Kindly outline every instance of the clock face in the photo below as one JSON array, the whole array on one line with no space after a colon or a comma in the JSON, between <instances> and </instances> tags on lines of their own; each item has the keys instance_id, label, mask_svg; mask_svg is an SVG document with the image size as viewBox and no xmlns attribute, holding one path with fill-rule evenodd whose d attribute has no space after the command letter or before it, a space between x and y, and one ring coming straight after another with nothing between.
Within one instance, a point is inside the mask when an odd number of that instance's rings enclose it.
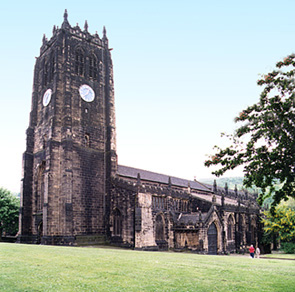
<instances>
[{"instance_id":1,"label":"clock face","mask_svg":"<svg viewBox=\"0 0 295 292\"><path fill-rule=\"evenodd\" d=\"M79 92L81 97L84 101L88 102L92 102L94 100L95 96L94 90L89 86L85 84L81 86L80 85Z\"/></svg>"},{"instance_id":2,"label":"clock face","mask_svg":"<svg viewBox=\"0 0 295 292\"><path fill-rule=\"evenodd\" d=\"M52 90L51 89L47 89L44 94L43 97L43 106L47 106L50 102L52 93Z\"/></svg>"}]
</instances>

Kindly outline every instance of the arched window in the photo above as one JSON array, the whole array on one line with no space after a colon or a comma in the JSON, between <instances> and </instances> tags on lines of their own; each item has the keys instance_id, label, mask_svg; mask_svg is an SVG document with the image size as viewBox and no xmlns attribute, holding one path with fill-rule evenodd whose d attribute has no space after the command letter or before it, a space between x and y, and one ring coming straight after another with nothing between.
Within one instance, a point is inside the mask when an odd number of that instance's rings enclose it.
<instances>
[{"instance_id":1,"label":"arched window","mask_svg":"<svg viewBox=\"0 0 295 292\"><path fill-rule=\"evenodd\" d=\"M156 241L160 241L165 240L164 223L164 221L162 215L158 214L156 217L155 228L155 239Z\"/></svg>"},{"instance_id":2,"label":"arched window","mask_svg":"<svg viewBox=\"0 0 295 292\"><path fill-rule=\"evenodd\" d=\"M247 231L247 227L245 221L245 219L243 215L241 215L241 219L240 217L241 222L239 230L241 235L240 241L241 239L241 244L245 244L247 241L246 235Z\"/></svg>"},{"instance_id":3,"label":"arched window","mask_svg":"<svg viewBox=\"0 0 295 292\"><path fill-rule=\"evenodd\" d=\"M92 54L89 58L89 77L93 79L96 79L97 77L97 61L96 56Z\"/></svg>"},{"instance_id":4,"label":"arched window","mask_svg":"<svg viewBox=\"0 0 295 292\"><path fill-rule=\"evenodd\" d=\"M116 208L113 213L113 235L116 236L121 236L122 234L122 216L120 211Z\"/></svg>"},{"instance_id":5,"label":"arched window","mask_svg":"<svg viewBox=\"0 0 295 292\"><path fill-rule=\"evenodd\" d=\"M233 240L234 228L234 223L232 215L230 215L228 219L227 230L227 239L229 240Z\"/></svg>"},{"instance_id":6,"label":"arched window","mask_svg":"<svg viewBox=\"0 0 295 292\"><path fill-rule=\"evenodd\" d=\"M80 76L84 76L84 71L85 73L84 66L85 64L84 59L84 53L82 49L80 48L78 48L75 53L75 73Z\"/></svg>"}]
</instances>

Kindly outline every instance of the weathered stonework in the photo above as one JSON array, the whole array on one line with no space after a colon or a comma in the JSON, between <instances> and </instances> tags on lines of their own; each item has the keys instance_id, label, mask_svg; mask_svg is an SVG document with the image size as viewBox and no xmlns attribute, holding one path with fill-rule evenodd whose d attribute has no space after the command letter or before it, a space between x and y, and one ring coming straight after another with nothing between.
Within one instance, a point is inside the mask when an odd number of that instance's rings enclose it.
<instances>
[{"instance_id":1,"label":"weathered stonework","mask_svg":"<svg viewBox=\"0 0 295 292\"><path fill-rule=\"evenodd\" d=\"M155 240L154 227L154 223L152 211L152 194L146 193L139 193L137 194L138 202L138 206L141 210L141 231L135 233L135 248L139 248L152 247L157 246Z\"/></svg>"},{"instance_id":2,"label":"weathered stonework","mask_svg":"<svg viewBox=\"0 0 295 292\"><path fill-rule=\"evenodd\" d=\"M147 250L185 249L201 253L219 254L242 251L247 245L260 243L259 209L254 195L225 188L204 185L196 181L190 181L117 164L115 110L112 61L105 28L101 39L97 34L91 35L86 22L83 30L78 26L73 27L69 24L66 11L61 28L54 27L52 36L48 41L45 36L35 65L30 122L27 132L27 143L23 159L23 175L21 197L19 242L70 245L104 244L109 243L119 246ZM95 95L86 100L80 92L82 85L90 86ZM45 93L51 91L51 98L44 103ZM85 95L92 94L88 86Z\"/></svg>"},{"instance_id":3,"label":"weathered stonework","mask_svg":"<svg viewBox=\"0 0 295 292\"><path fill-rule=\"evenodd\" d=\"M30 123L27 133L27 147L24 157L24 169L23 188L21 197L20 232L19 241L23 241L40 242L54 244L76 244L76 236L82 237L92 235L106 235L106 223L109 212L108 207L105 203L105 198L111 175L116 169L115 121L112 64L108 42L105 31L102 39L96 34L91 36L86 27L83 32L78 26L71 28L65 12L64 21L61 28L54 28L52 37L49 41L44 37L39 56L36 61L32 99L32 108L30 116ZM94 100L90 102L83 100L79 94L80 86L86 84L93 89L95 96ZM44 93L51 89L51 99L48 104L44 104Z\"/></svg>"}]
</instances>

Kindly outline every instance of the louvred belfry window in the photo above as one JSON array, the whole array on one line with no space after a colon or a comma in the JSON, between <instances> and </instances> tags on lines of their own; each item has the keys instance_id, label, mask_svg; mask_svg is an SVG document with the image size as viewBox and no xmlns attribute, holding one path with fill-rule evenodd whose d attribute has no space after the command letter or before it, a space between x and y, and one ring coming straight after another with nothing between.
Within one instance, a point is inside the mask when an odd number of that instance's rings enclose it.
<instances>
[{"instance_id":1,"label":"louvred belfry window","mask_svg":"<svg viewBox=\"0 0 295 292\"><path fill-rule=\"evenodd\" d=\"M81 48L78 48L75 53L75 73L80 76L84 76L84 71L85 73L84 67L85 63L84 58L84 54Z\"/></svg>"},{"instance_id":2,"label":"louvred belfry window","mask_svg":"<svg viewBox=\"0 0 295 292\"><path fill-rule=\"evenodd\" d=\"M95 79L97 78L97 61L95 56L93 55L92 54L89 58L89 77Z\"/></svg>"}]
</instances>

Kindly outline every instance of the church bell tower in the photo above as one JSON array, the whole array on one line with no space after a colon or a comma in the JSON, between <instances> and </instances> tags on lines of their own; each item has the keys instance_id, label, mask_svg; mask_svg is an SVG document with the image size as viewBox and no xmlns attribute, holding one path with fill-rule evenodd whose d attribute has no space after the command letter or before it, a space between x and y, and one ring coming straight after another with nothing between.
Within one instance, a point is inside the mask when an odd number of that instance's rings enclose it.
<instances>
[{"instance_id":1,"label":"church bell tower","mask_svg":"<svg viewBox=\"0 0 295 292\"><path fill-rule=\"evenodd\" d=\"M103 37L88 32L88 25L85 21L84 31L77 25L72 27L69 23L66 10L61 28L53 26L53 35L49 40L44 36L40 52L40 56L36 59L29 127L26 133L27 137L26 150L23 155L23 172L20 215L19 242L71 245L81 242L93 241L95 237L105 238L108 233L109 199L109 189L110 177L116 173L117 167L114 95L112 61L105 28L103 30Z\"/></svg>"}]
</instances>

